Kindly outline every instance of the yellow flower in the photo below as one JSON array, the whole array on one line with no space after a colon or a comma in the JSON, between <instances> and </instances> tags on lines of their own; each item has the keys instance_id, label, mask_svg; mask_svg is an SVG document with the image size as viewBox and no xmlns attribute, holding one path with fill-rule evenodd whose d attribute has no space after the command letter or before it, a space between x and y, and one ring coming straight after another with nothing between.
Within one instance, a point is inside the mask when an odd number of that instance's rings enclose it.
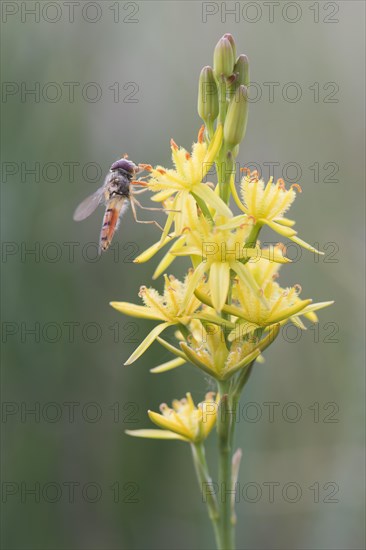
<instances>
[{"instance_id":1,"label":"yellow flower","mask_svg":"<svg viewBox=\"0 0 366 550\"><path fill-rule=\"evenodd\" d=\"M125 365L129 365L138 359L154 341L167 327L179 324L186 325L194 313L201 305L198 299L191 293L187 300L186 295L187 289L193 276L192 270L190 270L182 283L173 276L164 276L165 283L163 295L160 295L154 288L141 287L139 294L145 304L143 306L125 302L111 302L110 305L122 313L135 317L162 321L147 336L125 363ZM184 308L181 307L184 301Z\"/></svg>"},{"instance_id":2,"label":"yellow flower","mask_svg":"<svg viewBox=\"0 0 366 550\"><path fill-rule=\"evenodd\" d=\"M176 439L193 443L198 443L206 439L214 426L216 422L219 394L215 400L214 393L210 392L205 395L205 400L196 407L190 393L187 393L185 398L173 401L171 409L165 404L160 405L161 414L152 411L148 411L149 418L162 430L149 429L126 430L127 434L137 437L164 439Z\"/></svg>"},{"instance_id":3,"label":"yellow flower","mask_svg":"<svg viewBox=\"0 0 366 550\"><path fill-rule=\"evenodd\" d=\"M187 216L192 215L197 216L197 202L200 207L211 208L217 212L228 217L232 216L231 211L221 198L213 191L209 185L202 182L209 171L221 147L223 132L222 125L218 125L216 132L209 146L200 137L198 142L193 144L193 148L191 154L181 147L177 146L175 142L171 141L172 158L174 165L174 169L166 169L159 166L151 170L151 176L147 183L148 188L157 194L151 200L160 202L169 200L166 209L170 210L161 241L168 235L173 221L175 225L175 235L180 235L183 229L187 224Z\"/></svg>"},{"instance_id":4,"label":"yellow flower","mask_svg":"<svg viewBox=\"0 0 366 550\"><path fill-rule=\"evenodd\" d=\"M274 183L272 176L266 186L262 179L258 179L258 175L257 171L251 172L248 169L241 182L241 192L242 202L239 198L235 188L233 178L231 182L231 189L237 206L246 214L235 217L228 223L228 227L235 227L245 221L250 216L259 227L265 224L281 235L291 240L297 244L314 253L323 254L309 244L297 237L297 231L293 229L295 222L283 216L294 201L296 197L295 189L302 193L301 187L297 184L292 185L287 191L283 179L279 179Z\"/></svg>"},{"instance_id":5,"label":"yellow flower","mask_svg":"<svg viewBox=\"0 0 366 550\"><path fill-rule=\"evenodd\" d=\"M232 304L223 306L224 312L242 319L238 326L240 337L261 327L267 327L278 323L282 324L290 319L296 323L299 315L305 315L313 322L317 322L317 317L314 312L332 304L332 301L313 304L311 299L302 300L299 296L301 289L300 284L289 288L282 288L276 281L280 266L259 258L257 262L249 262L246 266L261 290L266 305L253 293L247 283L243 280L236 278L234 282L232 295L233 299ZM198 291L198 296L203 299ZM233 335L236 339L235 333L235 329Z\"/></svg>"},{"instance_id":6,"label":"yellow flower","mask_svg":"<svg viewBox=\"0 0 366 550\"><path fill-rule=\"evenodd\" d=\"M225 225L217 225L213 227L205 217L201 216L198 220L196 227L191 231L188 227L186 241L183 246L170 251L171 256L183 256L190 255L194 260L195 269L187 289L185 300L187 300L195 290L205 273L209 274L209 285L213 306L220 313L227 299L230 280L230 274L231 270L249 287L254 296L265 302L260 292L260 288L253 277L251 272L244 263L251 259L265 258L271 261L283 263L291 261L284 257L280 248L262 250L258 245L252 248L246 246L252 227L252 222L247 218L245 223L234 229L227 229L227 219L221 218Z\"/></svg>"},{"instance_id":7,"label":"yellow flower","mask_svg":"<svg viewBox=\"0 0 366 550\"><path fill-rule=\"evenodd\" d=\"M261 352L269 346L277 336L279 331L279 325L273 328L271 332L262 339L258 337L246 338L240 338L228 343L225 337L235 326L231 320L221 320L221 324L200 323L196 318L189 327L192 335L188 340L188 344L184 341L180 342L180 346L189 361L198 367L206 373L221 381L228 379L240 370L243 370L248 365L259 358ZM198 323L201 326L193 326Z\"/></svg>"}]
</instances>

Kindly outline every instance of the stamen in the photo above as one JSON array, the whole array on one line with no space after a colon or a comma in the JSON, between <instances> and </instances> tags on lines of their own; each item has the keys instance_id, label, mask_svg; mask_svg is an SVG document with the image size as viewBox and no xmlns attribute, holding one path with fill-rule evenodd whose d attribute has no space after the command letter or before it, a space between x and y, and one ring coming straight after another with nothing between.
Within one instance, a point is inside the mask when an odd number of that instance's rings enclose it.
<instances>
[{"instance_id":1,"label":"stamen","mask_svg":"<svg viewBox=\"0 0 366 550\"><path fill-rule=\"evenodd\" d=\"M186 152L185 155L186 160L190 160L191 157L190 156L189 152Z\"/></svg>"},{"instance_id":2,"label":"stamen","mask_svg":"<svg viewBox=\"0 0 366 550\"><path fill-rule=\"evenodd\" d=\"M170 143L171 147L175 149L176 151L179 147L178 146L172 138L170 141Z\"/></svg>"},{"instance_id":3,"label":"stamen","mask_svg":"<svg viewBox=\"0 0 366 550\"><path fill-rule=\"evenodd\" d=\"M257 170L256 170L252 172L251 171L250 177L250 181L253 182L257 183L259 179L259 175Z\"/></svg>"},{"instance_id":4,"label":"stamen","mask_svg":"<svg viewBox=\"0 0 366 550\"><path fill-rule=\"evenodd\" d=\"M277 180L278 187L284 191L286 191L285 182L282 177Z\"/></svg>"},{"instance_id":5,"label":"stamen","mask_svg":"<svg viewBox=\"0 0 366 550\"><path fill-rule=\"evenodd\" d=\"M157 169L157 170L161 175L165 175L166 173L166 171L164 169L160 168Z\"/></svg>"},{"instance_id":6,"label":"stamen","mask_svg":"<svg viewBox=\"0 0 366 550\"><path fill-rule=\"evenodd\" d=\"M286 254L287 250L286 246L284 245L285 244L280 242L275 245L275 248L278 248L282 253L284 255Z\"/></svg>"},{"instance_id":7,"label":"stamen","mask_svg":"<svg viewBox=\"0 0 366 550\"><path fill-rule=\"evenodd\" d=\"M211 392L207 392L205 396L205 400L208 401L214 401L215 393L216 392L209 391Z\"/></svg>"},{"instance_id":8,"label":"stamen","mask_svg":"<svg viewBox=\"0 0 366 550\"><path fill-rule=\"evenodd\" d=\"M139 166L139 168L143 169L143 170L151 172L153 169L151 165L149 164L140 163Z\"/></svg>"},{"instance_id":9,"label":"stamen","mask_svg":"<svg viewBox=\"0 0 366 550\"><path fill-rule=\"evenodd\" d=\"M302 189L300 185L298 184L292 184L291 187L291 189L294 188L300 193L302 193Z\"/></svg>"},{"instance_id":10,"label":"stamen","mask_svg":"<svg viewBox=\"0 0 366 550\"><path fill-rule=\"evenodd\" d=\"M294 288L298 295L299 294L300 294L302 290L302 288L300 284L295 284L293 288Z\"/></svg>"},{"instance_id":11,"label":"stamen","mask_svg":"<svg viewBox=\"0 0 366 550\"><path fill-rule=\"evenodd\" d=\"M241 170L242 172L250 175L250 169L247 167L244 167L240 168L240 172Z\"/></svg>"},{"instance_id":12,"label":"stamen","mask_svg":"<svg viewBox=\"0 0 366 550\"><path fill-rule=\"evenodd\" d=\"M198 141L199 143L203 143L204 139L205 125L202 125L199 130L198 135Z\"/></svg>"}]
</instances>

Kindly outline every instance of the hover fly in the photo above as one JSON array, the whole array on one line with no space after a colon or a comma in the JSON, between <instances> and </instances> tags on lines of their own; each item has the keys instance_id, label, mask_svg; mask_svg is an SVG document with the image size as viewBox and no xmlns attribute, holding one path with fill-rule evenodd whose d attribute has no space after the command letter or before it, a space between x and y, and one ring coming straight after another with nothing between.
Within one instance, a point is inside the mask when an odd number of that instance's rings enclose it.
<instances>
[{"instance_id":1,"label":"hover fly","mask_svg":"<svg viewBox=\"0 0 366 550\"><path fill-rule=\"evenodd\" d=\"M76 208L73 218L76 221L84 220L94 212L99 204L104 203L106 207L100 237L100 241L99 246L100 252L108 249L112 241L115 231L117 230L120 219L130 203L133 215L136 222L141 223L153 223L161 229L160 225L155 220L149 221L142 221L137 219L135 204L145 210L163 210L160 208L150 208L142 206L135 197L135 195L146 191L146 183L141 180L133 181L134 177L139 173L150 168L149 165L136 165L125 157L113 163L103 185L98 190L88 197ZM136 185L145 186L145 188L137 191L132 191L131 185Z\"/></svg>"}]
</instances>

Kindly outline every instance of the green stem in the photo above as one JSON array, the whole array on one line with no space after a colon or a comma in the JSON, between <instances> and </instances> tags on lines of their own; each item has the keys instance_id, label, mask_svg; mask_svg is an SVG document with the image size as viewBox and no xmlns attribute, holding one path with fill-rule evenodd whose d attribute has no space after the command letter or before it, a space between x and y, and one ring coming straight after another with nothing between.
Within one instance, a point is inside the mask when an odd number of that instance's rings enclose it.
<instances>
[{"instance_id":1,"label":"green stem","mask_svg":"<svg viewBox=\"0 0 366 550\"><path fill-rule=\"evenodd\" d=\"M217 500L213 490L212 480L209 474L203 443L199 443L193 444L192 442L191 446L194 464L203 499L207 504L208 511L214 530L216 543L218 548L221 548L219 522L219 514Z\"/></svg>"},{"instance_id":2,"label":"green stem","mask_svg":"<svg viewBox=\"0 0 366 550\"><path fill-rule=\"evenodd\" d=\"M234 437L234 423L232 405L232 401L230 393L230 381L223 382L219 381L218 386L221 398L218 414L217 424L219 448L219 486L220 534L220 550L234 550L235 546L235 538L234 525L231 510L232 470L231 464L233 437Z\"/></svg>"},{"instance_id":3,"label":"green stem","mask_svg":"<svg viewBox=\"0 0 366 550\"><path fill-rule=\"evenodd\" d=\"M229 205L230 195L230 179L232 175L234 166L234 159L230 151L229 152L226 145L224 141L218 159L216 162L216 169L218 177L219 188L220 192L220 196L225 203Z\"/></svg>"},{"instance_id":4,"label":"green stem","mask_svg":"<svg viewBox=\"0 0 366 550\"><path fill-rule=\"evenodd\" d=\"M219 120L223 125L225 120L227 111L226 87L226 84L225 77L221 76L219 79L218 89L219 91Z\"/></svg>"}]
</instances>

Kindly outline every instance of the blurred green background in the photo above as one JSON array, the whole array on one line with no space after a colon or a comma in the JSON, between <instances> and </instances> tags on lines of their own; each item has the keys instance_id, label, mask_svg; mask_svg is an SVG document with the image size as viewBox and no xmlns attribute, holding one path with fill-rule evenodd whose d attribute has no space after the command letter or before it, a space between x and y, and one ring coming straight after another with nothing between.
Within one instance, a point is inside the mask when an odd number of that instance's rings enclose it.
<instances>
[{"instance_id":1,"label":"blurred green background","mask_svg":"<svg viewBox=\"0 0 366 550\"><path fill-rule=\"evenodd\" d=\"M189 148L201 123L196 112L198 72L212 61L213 48L222 34L232 32L239 52L249 55L253 88L247 134L239 156L240 164L258 163L268 177L268 163L277 163L274 176L301 183L303 189L289 215L296 220L300 236L327 252L319 259L304 251L300 259L282 270L282 284L301 283L304 296L318 301L335 299L336 304L320 313L320 325L302 334L289 328L266 354L266 363L257 366L243 396L236 445L243 447L237 541L239 549L364 549L364 373L363 261L364 183L364 2L280 2L272 8L265 2L96 2L39 2L39 17L27 12L36 2L2 2L2 10L2 293L2 547L7 550L208 549L215 544L196 483L188 447L181 443L129 439L123 429L150 426L145 411L190 391L198 402L210 384L190 365L158 376L148 370L171 357L156 344L132 367L121 366L153 324L121 316L108 305L111 300L137 301L138 288L149 282L158 258L137 267L130 260L159 237L156 227L135 224L130 211L125 215L111 251L96 259L94 244L99 236L102 209L80 225L71 220L76 204L99 186L111 163L126 151L134 161L170 166L169 138ZM208 459L215 473L215 434L209 440ZM179 277L185 270L184 262L176 261L171 271ZM274 499L269 497L269 484L274 482ZM270 84L275 82L273 99L269 96ZM270 402L274 408L273 422L269 416ZM277 241L269 231L263 237ZM224 11L236 8L236 16ZM24 93L35 88L36 95Z\"/></svg>"}]
</instances>

